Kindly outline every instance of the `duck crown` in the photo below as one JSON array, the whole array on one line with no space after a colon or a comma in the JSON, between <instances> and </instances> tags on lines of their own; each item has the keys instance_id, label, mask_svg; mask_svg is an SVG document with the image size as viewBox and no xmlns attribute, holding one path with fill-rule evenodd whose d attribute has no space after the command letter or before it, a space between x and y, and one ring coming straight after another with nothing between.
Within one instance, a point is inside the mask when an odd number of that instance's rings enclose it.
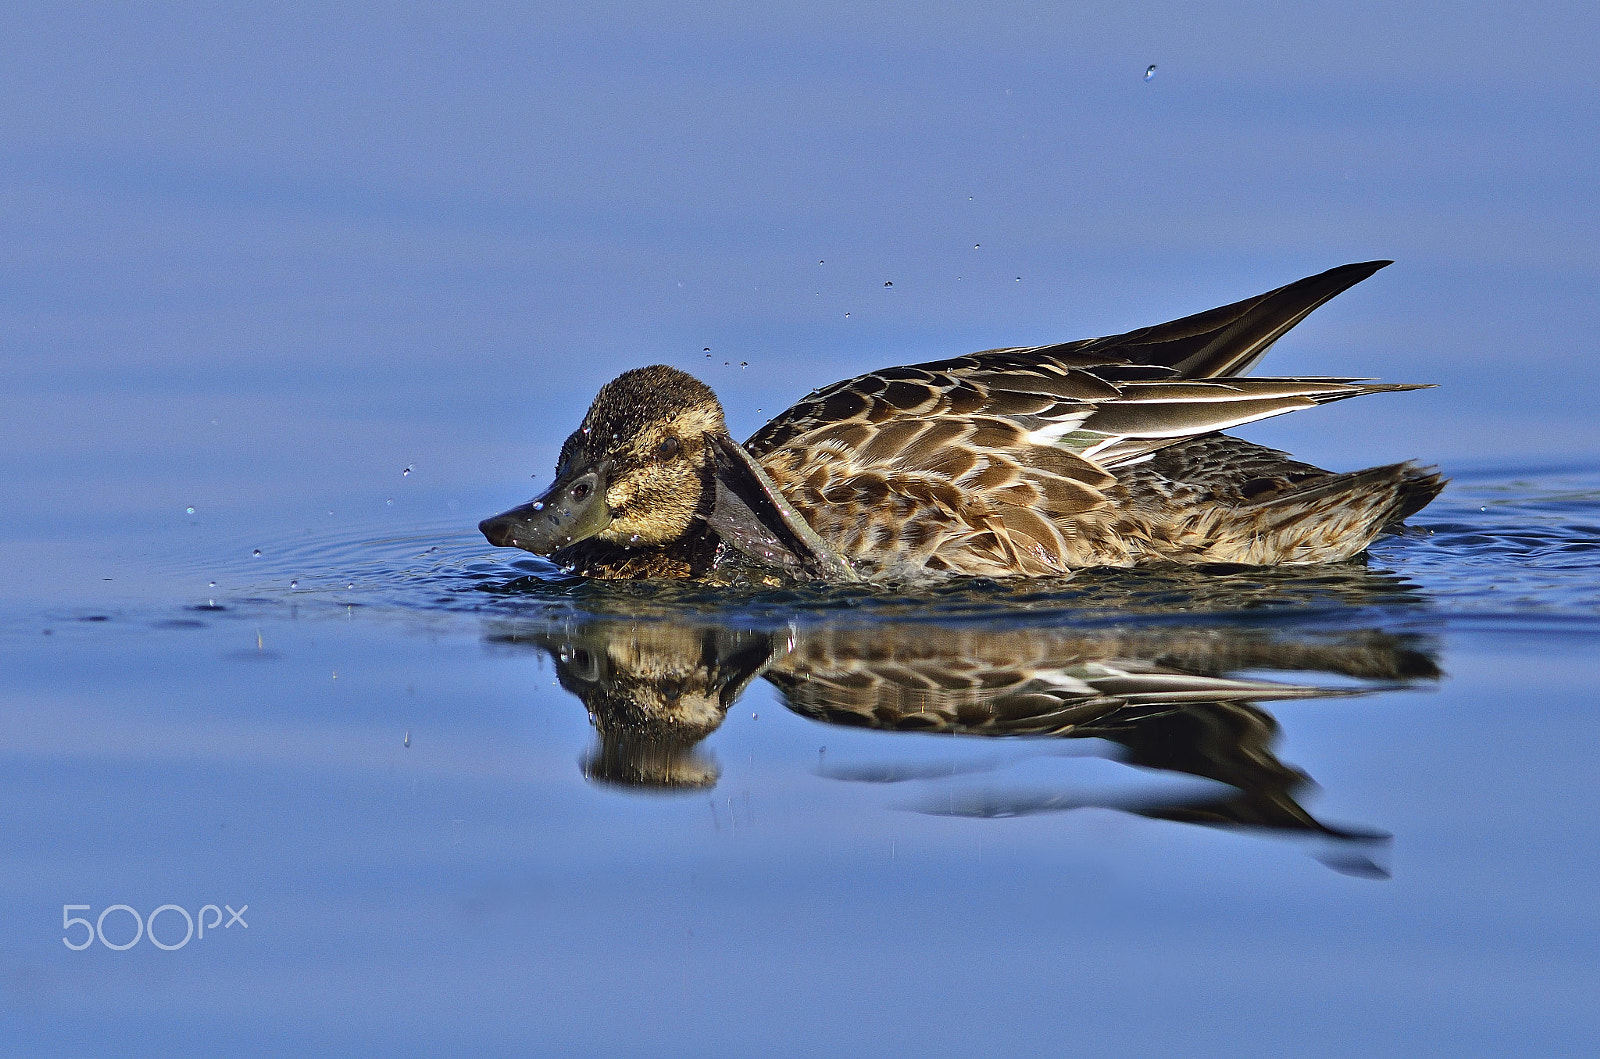
<instances>
[{"instance_id":1,"label":"duck crown","mask_svg":"<svg viewBox=\"0 0 1600 1059\"><path fill-rule=\"evenodd\" d=\"M724 414L719 399L707 385L684 371L665 365L654 365L628 371L601 387L573 440L580 440L589 452L597 454L617 443L638 436L654 425L681 421L691 413L695 426L706 432L726 432Z\"/></svg>"}]
</instances>

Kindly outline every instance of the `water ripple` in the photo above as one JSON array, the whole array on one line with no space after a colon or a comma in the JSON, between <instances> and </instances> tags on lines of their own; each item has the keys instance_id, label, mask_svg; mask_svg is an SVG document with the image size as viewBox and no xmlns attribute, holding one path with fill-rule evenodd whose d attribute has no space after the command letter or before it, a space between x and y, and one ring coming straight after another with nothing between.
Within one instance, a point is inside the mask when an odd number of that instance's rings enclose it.
<instances>
[{"instance_id":1,"label":"water ripple","mask_svg":"<svg viewBox=\"0 0 1600 1059\"><path fill-rule=\"evenodd\" d=\"M483 614L516 617L610 614L631 616L714 615L723 623L755 627L790 621L861 622L913 618L944 623L1158 623L1205 618L1239 624L1284 624L1354 627L1379 621L1429 625L1457 621L1585 626L1600 617L1600 470L1566 470L1536 474L1465 473L1405 531L1379 540L1366 560L1314 568L1176 567L1085 571L1069 578L1004 581L969 579L931 586L862 585L732 589L688 584L587 582L566 576L546 560L489 547L476 532L455 523L420 525L408 535L291 536L261 542L263 557L236 564L237 584L248 585L229 601L306 607L380 607L416 614Z\"/></svg>"}]
</instances>

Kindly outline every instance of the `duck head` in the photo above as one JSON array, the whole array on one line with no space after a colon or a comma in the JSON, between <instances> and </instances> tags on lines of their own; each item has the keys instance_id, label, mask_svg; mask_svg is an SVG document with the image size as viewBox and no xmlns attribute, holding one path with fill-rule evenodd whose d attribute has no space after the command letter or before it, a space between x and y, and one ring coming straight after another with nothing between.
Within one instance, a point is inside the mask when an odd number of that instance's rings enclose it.
<instances>
[{"instance_id":1,"label":"duck head","mask_svg":"<svg viewBox=\"0 0 1600 1059\"><path fill-rule=\"evenodd\" d=\"M482 521L478 528L492 544L549 556L580 542L594 539L623 549L668 548L708 525L726 542L753 560L790 570L800 576L855 581L853 570L827 546L783 497L757 463L727 432L722 408L711 388L679 369L659 365L628 371L601 388L580 426L563 444L553 485L537 499Z\"/></svg>"},{"instance_id":2,"label":"duck head","mask_svg":"<svg viewBox=\"0 0 1600 1059\"><path fill-rule=\"evenodd\" d=\"M720 402L709 388L688 374L663 365L629 371L601 388L581 424L563 443L553 484L538 499L482 521L478 527L492 544L546 555L591 537L626 546L668 544L688 534L714 473L714 438L727 434Z\"/></svg>"}]
</instances>

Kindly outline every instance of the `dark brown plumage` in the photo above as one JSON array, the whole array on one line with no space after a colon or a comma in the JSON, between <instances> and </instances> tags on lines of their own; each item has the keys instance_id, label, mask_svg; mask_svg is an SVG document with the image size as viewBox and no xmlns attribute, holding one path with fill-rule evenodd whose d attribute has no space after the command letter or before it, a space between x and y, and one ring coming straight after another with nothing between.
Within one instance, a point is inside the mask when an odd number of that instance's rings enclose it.
<instances>
[{"instance_id":1,"label":"dark brown plumage","mask_svg":"<svg viewBox=\"0 0 1600 1059\"><path fill-rule=\"evenodd\" d=\"M1245 423L1360 395L1419 388L1343 378L1241 378L1282 334L1319 305L1387 263L1371 262L1335 269L1242 302L1128 334L1040 347L1008 348L866 374L814 391L739 446L727 435L720 405L707 387L678 370L658 365L626 373L602 389L580 428L564 445L556 483L543 498L481 524L489 540L550 555L591 577L708 577L732 556L774 578L881 579L952 573L997 577L1053 575L1088 566L1124 566L1148 562L1290 564L1336 561L1362 552L1380 531L1422 508L1444 485L1438 474L1406 463L1337 475L1219 432Z\"/></svg>"}]
</instances>

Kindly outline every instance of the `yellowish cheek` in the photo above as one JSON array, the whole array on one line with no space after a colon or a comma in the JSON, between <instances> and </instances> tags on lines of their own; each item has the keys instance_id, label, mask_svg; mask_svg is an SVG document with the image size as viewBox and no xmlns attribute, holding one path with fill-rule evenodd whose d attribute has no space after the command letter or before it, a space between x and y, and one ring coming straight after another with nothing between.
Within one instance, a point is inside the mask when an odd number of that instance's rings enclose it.
<instances>
[{"instance_id":1,"label":"yellowish cheek","mask_svg":"<svg viewBox=\"0 0 1600 1059\"><path fill-rule=\"evenodd\" d=\"M646 539L641 526L634 520L624 517L613 521L599 536L611 541L624 544L657 543Z\"/></svg>"},{"instance_id":2,"label":"yellowish cheek","mask_svg":"<svg viewBox=\"0 0 1600 1059\"><path fill-rule=\"evenodd\" d=\"M606 498L609 506L622 512L600 535L603 539L626 545L655 545L669 543L679 538L688 530L693 519L695 501L690 488L678 488L676 483L661 482L649 483L650 487L640 488L641 482L618 482L608 489Z\"/></svg>"},{"instance_id":3,"label":"yellowish cheek","mask_svg":"<svg viewBox=\"0 0 1600 1059\"><path fill-rule=\"evenodd\" d=\"M642 517L632 504L637 492L628 484L618 484L607 490L606 502L613 511L621 510L623 514L613 520L598 536L603 539L619 544L653 544L662 543L658 533L653 532L648 520Z\"/></svg>"},{"instance_id":4,"label":"yellowish cheek","mask_svg":"<svg viewBox=\"0 0 1600 1059\"><path fill-rule=\"evenodd\" d=\"M611 510L615 511L627 508L634 497L635 493L630 482L621 481L611 484L606 493L606 501Z\"/></svg>"}]
</instances>

